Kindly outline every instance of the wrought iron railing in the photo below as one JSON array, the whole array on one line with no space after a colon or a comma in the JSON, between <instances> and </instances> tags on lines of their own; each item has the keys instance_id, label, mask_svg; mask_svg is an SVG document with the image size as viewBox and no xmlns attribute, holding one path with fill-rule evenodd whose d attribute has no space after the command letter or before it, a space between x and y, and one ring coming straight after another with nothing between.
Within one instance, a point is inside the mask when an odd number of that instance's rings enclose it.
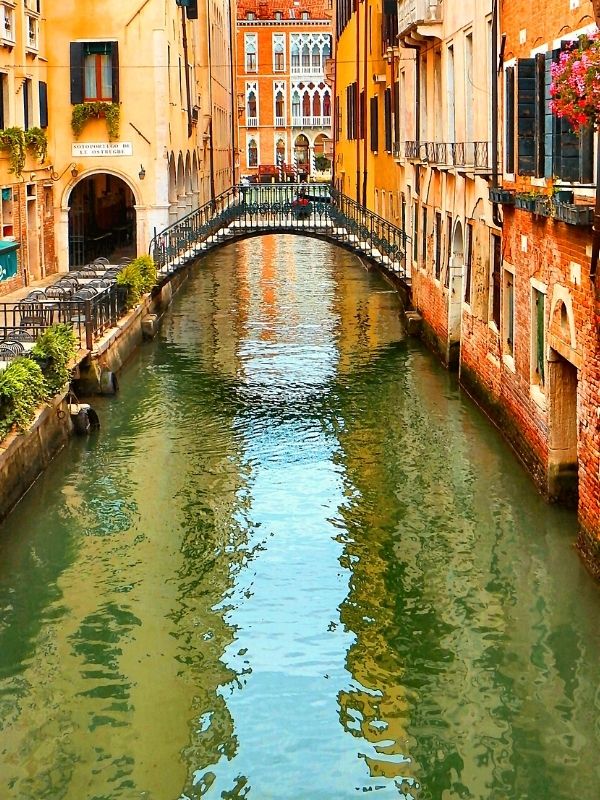
<instances>
[{"instance_id":1,"label":"wrought iron railing","mask_svg":"<svg viewBox=\"0 0 600 800\"><path fill-rule=\"evenodd\" d=\"M404 231L326 184L259 184L243 187L233 187L215 199L155 235L150 246L150 251L158 268L163 274L175 271L202 252L220 242L257 231L290 232L324 235L371 257L397 274L406 276L406 253L408 238Z\"/></svg>"},{"instance_id":2,"label":"wrought iron railing","mask_svg":"<svg viewBox=\"0 0 600 800\"><path fill-rule=\"evenodd\" d=\"M404 154L407 159L416 159L420 158L420 142L416 141L408 140L404 144Z\"/></svg>"},{"instance_id":3,"label":"wrought iron railing","mask_svg":"<svg viewBox=\"0 0 600 800\"><path fill-rule=\"evenodd\" d=\"M119 318L124 315L127 309L127 290L113 283L93 297L85 300L33 299L25 298L19 301L0 303L0 338L10 338L14 331L27 331L35 338L47 328L58 323L67 323L73 327L79 348L92 350L94 341L110 328L115 326Z\"/></svg>"}]
</instances>

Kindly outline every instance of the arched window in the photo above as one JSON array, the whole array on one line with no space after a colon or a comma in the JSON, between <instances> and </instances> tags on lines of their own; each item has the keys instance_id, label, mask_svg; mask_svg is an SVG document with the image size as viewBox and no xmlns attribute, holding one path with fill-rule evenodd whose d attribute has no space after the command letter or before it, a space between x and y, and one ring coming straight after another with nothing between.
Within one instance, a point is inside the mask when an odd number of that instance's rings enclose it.
<instances>
[{"instance_id":1,"label":"arched window","mask_svg":"<svg viewBox=\"0 0 600 800\"><path fill-rule=\"evenodd\" d=\"M257 106L256 93L252 90L248 93L247 102L247 117L252 118L257 118Z\"/></svg>"},{"instance_id":2,"label":"arched window","mask_svg":"<svg viewBox=\"0 0 600 800\"><path fill-rule=\"evenodd\" d=\"M273 65L274 71L279 72L284 71L285 67L284 49L285 45L285 34L274 33L273 36Z\"/></svg>"},{"instance_id":3,"label":"arched window","mask_svg":"<svg viewBox=\"0 0 600 800\"><path fill-rule=\"evenodd\" d=\"M310 96L308 92L309 91L305 91L303 96L302 105L302 112L303 116L308 117L311 115L311 109Z\"/></svg>"},{"instance_id":4,"label":"arched window","mask_svg":"<svg viewBox=\"0 0 600 800\"><path fill-rule=\"evenodd\" d=\"M248 167L256 167L258 164L258 150L256 140L252 139L248 142Z\"/></svg>"},{"instance_id":5,"label":"arched window","mask_svg":"<svg viewBox=\"0 0 600 800\"><path fill-rule=\"evenodd\" d=\"M284 96L282 91L278 91L275 98L275 116L281 119L285 116L284 100Z\"/></svg>"},{"instance_id":6,"label":"arched window","mask_svg":"<svg viewBox=\"0 0 600 800\"><path fill-rule=\"evenodd\" d=\"M318 45L314 43L312 50L312 67L318 71L320 70L320 53Z\"/></svg>"},{"instance_id":7,"label":"arched window","mask_svg":"<svg viewBox=\"0 0 600 800\"><path fill-rule=\"evenodd\" d=\"M276 144L276 162L278 165L285 163L285 145L284 140L280 138Z\"/></svg>"},{"instance_id":8,"label":"arched window","mask_svg":"<svg viewBox=\"0 0 600 800\"><path fill-rule=\"evenodd\" d=\"M313 97L313 117L321 117L321 99L319 94L316 91Z\"/></svg>"},{"instance_id":9,"label":"arched window","mask_svg":"<svg viewBox=\"0 0 600 800\"><path fill-rule=\"evenodd\" d=\"M331 117L331 99L328 91L324 93L323 100L323 116L327 117Z\"/></svg>"},{"instance_id":10,"label":"arched window","mask_svg":"<svg viewBox=\"0 0 600 800\"><path fill-rule=\"evenodd\" d=\"M310 52L308 44L307 44L302 47L302 67L310 67Z\"/></svg>"},{"instance_id":11,"label":"arched window","mask_svg":"<svg viewBox=\"0 0 600 800\"><path fill-rule=\"evenodd\" d=\"M300 50L299 46L297 42L292 42L291 47L291 66L297 68L300 66Z\"/></svg>"},{"instance_id":12,"label":"arched window","mask_svg":"<svg viewBox=\"0 0 600 800\"><path fill-rule=\"evenodd\" d=\"M292 95L292 116L296 118L301 117L301 106L300 95L298 91L294 91Z\"/></svg>"},{"instance_id":13,"label":"arched window","mask_svg":"<svg viewBox=\"0 0 600 800\"><path fill-rule=\"evenodd\" d=\"M257 72L257 57L256 59L257 38L256 34L245 34L244 38L245 42L245 64L246 72Z\"/></svg>"}]
</instances>

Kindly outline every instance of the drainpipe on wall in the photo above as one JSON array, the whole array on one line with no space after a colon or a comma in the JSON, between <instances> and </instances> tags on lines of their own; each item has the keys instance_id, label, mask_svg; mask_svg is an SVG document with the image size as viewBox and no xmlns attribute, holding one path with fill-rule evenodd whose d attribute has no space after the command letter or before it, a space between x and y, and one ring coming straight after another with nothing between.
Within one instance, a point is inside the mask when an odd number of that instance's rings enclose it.
<instances>
[{"instance_id":1,"label":"drainpipe on wall","mask_svg":"<svg viewBox=\"0 0 600 800\"><path fill-rule=\"evenodd\" d=\"M492 188L498 187L498 155L499 151L498 138L498 115L499 111L498 98L498 77L500 66L498 55L498 30L499 26L498 13L498 0L494 0L492 9L491 54L491 95L492 109L491 128ZM503 221L500 215L498 204L494 202L492 205L492 219L494 224L498 227L502 227Z\"/></svg>"}]
</instances>

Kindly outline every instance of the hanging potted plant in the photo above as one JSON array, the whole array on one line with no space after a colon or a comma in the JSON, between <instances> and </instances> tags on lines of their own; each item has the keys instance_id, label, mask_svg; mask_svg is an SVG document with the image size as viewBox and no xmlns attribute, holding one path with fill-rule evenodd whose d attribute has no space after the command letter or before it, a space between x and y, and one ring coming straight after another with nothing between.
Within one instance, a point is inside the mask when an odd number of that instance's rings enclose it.
<instances>
[{"instance_id":1,"label":"hanging potted plant","mask_svg":"<svg viewBox=\"0 0 600 800\"><path fill-rule=\"evenodd\" d=\"M557 117L567 119L576 132L590 124L596 129L600 127L600 32L592 35L583 35L566 50L561 51L558 61L551 65L550 108Z\"/></svg>"},{"instance_id":2,"label":"hanging potted plant","mask_svg":"<svg viewBox=\"0 0 600 800\"><path fill-rule=\"evenodd\" d=\"M0 131L0 149L8 151L10 166L9 171L19 177L21 176L25 163L26 156L25 149L25 139L23 130L18 127L11 127Z\"/></svg>"},{"instance_id":3,"label":"hanging potted plant","mask_svg":"<svg viewBox=\"0 0 600 800\"><path fill-rule=\"evenodd\" d=\"M74 105L72 111L71 126L76 139L78 139L84 127L89 120L95 117L98 118L105 117L109 136L109 141L113 141L119 138L120 108L119 103L105 102L99 102L87 102Z\"/></svg>"}]
</instances>

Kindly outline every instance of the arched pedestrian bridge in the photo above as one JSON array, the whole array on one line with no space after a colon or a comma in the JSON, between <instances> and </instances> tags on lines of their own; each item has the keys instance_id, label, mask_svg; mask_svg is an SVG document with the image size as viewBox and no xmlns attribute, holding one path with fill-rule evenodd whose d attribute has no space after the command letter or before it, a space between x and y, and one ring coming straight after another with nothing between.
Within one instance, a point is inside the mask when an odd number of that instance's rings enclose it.
<instances>
[{"instance_id":1,"label":"arched pedestrian bridge","mask_svg":"<svg viewBox=\"0 0 600 800\"><path fill-rule=\"evenodd\" d=\"M404 231L361 206L357 202L333 189L329 184L261 184L244 187L232 187L213 200L182 218L154 236L150 246L150 252L160 272L165 275L177 270L185 264L224 244L255 235L279 233L290 233L318 237L342 246L369 260L406 285L410 285L410 276L407 267L407 249L409 240Z\"/></svg>"}]
</instances>

